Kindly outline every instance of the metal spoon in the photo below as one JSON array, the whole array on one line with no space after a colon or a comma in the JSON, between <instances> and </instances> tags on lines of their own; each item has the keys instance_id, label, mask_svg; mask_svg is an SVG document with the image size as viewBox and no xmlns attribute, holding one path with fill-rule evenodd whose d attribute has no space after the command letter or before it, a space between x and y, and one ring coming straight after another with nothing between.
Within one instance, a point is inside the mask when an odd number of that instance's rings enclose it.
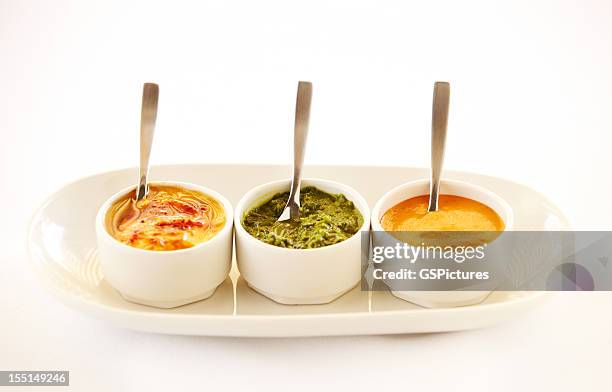
<instances>
[{"instance_id":1,"label":"metal spoon","mask_svg":"<svg viewBox=\"0 0 612 392\"><path fill-rule=\"evenodd\" d=\"M309 121L312 93L312 83L308 82L300 81L298 85L294 129L294 151L293 174L290 193L286 206L278 219L279 222L290 220L295 220L299 218L300 196L300 191L302 172L302 168L305 152Z\"/></svg>"},{"instance_id":2,"label":"metal spoon","mask_svg":"<svg viewBox=\"0 0 612 392\"><path fill-rule=\"evenodd\" d=\"M430 184L430 194L428 211L438 211L439 187L444 155L448 116L450 92L450 86L448 82L436 82L434 87L432 111L431 159Z\"/></svg>"},{"instance_id":3,"label":"metal spoon","mask_svg":"<svg viewBox=\"0 0 612 392\"><path fill-rule=\"evenodd\" d=\"M152 83L145 83L143 87L141 114L140 149L139 181L135 199L138 201L146 197L148 190L147 178L149 169L149 161L153 140L158 106L159 90L159 85Z\"/></svg>"}]
</instances>

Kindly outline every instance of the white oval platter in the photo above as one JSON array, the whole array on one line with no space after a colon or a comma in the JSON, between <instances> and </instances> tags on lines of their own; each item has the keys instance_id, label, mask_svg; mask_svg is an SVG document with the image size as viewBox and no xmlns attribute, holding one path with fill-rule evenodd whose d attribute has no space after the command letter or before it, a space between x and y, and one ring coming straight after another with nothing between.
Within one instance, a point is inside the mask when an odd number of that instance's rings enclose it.
<instances>
[{"instance_id":1,"label":"white oval platter","mask_svg":"<svg viewBox=\"0 0 612 392\"><path fill-rule=\"evenodd\" d=\"M98 264L94 226L94 219L99 206L115 192L133 183L137 176L136 169L124 169L83 178L67 185L48 198L34 215L28 235L28 246L34 271L49 290L63 302L83 312L121 327L155 333L218 336L273 337L418 333L465 330L490 326L516 317L540 303L548 295L538 292L495 292L479 305L444 309L426 309L395 298L388 292L366 292L356 288L330 304L291 306L277 304L249 288L234 267L229 277L208 300L173 309L158 309L126 302L104 279ZM289 177L290 167L278 165L223 165L191 164L152 167L150 175L153 180L184 181L203 185L224 194L235 206L240 197L254 186L270 181ZM468 173L447 171L445 177L476 183L490 189L505 199L515 211L515 230L564 230L569 228L567 220L555 206L539 193L525 186L504 179ZM353 187L363 195L371 207L382 194L401 183L427 177L427 170L415 168L353 166L310 166L305 171L305 176L335 180Z\"/></svg>"}]
</instances>

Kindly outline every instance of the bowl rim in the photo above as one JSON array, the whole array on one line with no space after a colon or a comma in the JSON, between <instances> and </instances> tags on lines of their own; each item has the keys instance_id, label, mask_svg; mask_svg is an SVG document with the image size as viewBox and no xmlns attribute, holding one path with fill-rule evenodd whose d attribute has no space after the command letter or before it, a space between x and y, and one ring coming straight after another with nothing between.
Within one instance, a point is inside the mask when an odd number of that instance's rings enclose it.
<instances>
[{"instance_id":1,"label":"bowl rim","mask_svg":"<svg viewBox=\"0 0 612 392\"><path fill-rule=\"evenodd\" d=\"M340 193L346 196L345 191L355 197L349 198L356 206L363 218L363 224L357 232L345 240L334 244L316 248L312 248L300 249L279 247L262 241L250 234L242 225L242 216L250 209L255 207L255 205L246 206L247 201L252 203L251 199L258 193L282 184L287 184L287 190L289 190L291 179L284 179L276 180L261 184L252 188L243 195L236 206L234 217L234 225L237 238L240 232L241 238L247 238L250 243L261 248L281 252L327 252L342 246L346 246L347 243L354 241L358 238L357 234L361 232L370 232L370 218L371 214L368 203L362 195L355 189L345 184L336 181L318 178L307 177L301 180L303 185L304 182L309 182L315 187L319 184L329 185L343 190Z\"/></svg>"},{"instance_id":2,"label":"bowl rim","mask_svg":"<svg viewBox=\"0 0 612 392\"><path fill-rule=\"evenodd\" d=\"M209 240L188 248L169 250L149 250L130 246L118 240L109 233L104 224L104 220L108 210L116 200L131 191L136 189L137 185L131 185L120 190L111 196L102 204L98 210L95 221L96 231L117 245L121 248L137 253L165 255L186 253L195 251L217 242L226 233L232 230L234 219L234 212L233 207L228 199L218 192L204 186L193 183L179 181L163 180L156 180L148 182L148 184L174 185L201 192L215 199L221 203L226 213L226 220L222 229Z\"/></svg>"},{"instance_id":3,"label":"bowl rim","mask_svg":"<svg viewBox=\"0 0 612 392\"><path fill-rule=\"evenodd\" d=\"M504 232L512 230L514 225L514 211L508 202L496 193L482 186L469 182L451 179L442 179L440 182L473 189L486 195L498 203L506 216L507 217L500 216L504 222ZM413 181L407 182L399 185L389 190L378 199L372 210L371 223L373 231L386 231L380 223L382 205L391 196L402 191L407 187L425 184L429 183L429 179L419 179ZM481 203L494 210L496 209L484 201ZM420 195L410 196L415 197Z\"/></svg>"}]
</instances>

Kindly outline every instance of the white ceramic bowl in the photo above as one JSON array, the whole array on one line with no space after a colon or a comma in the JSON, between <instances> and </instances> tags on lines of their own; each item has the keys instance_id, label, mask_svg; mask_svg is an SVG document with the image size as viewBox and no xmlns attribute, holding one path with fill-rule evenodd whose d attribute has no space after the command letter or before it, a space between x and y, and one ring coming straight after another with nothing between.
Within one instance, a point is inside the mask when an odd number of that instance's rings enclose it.
<instances>
[{"instance_id":1,"label":"white ceramic bowl","mask_svg":"<svg viewBox=\"0 0 612 392\"><path fill-rule=\"evenodd\" d=\"M364 222L359 232L346 240L336 244L314 249L289 249L267 244L252 236L242 227L242 219L249 210L266 202L277 193L289 191L290 180L275 181L261 185L247 192L238 203L235 214L236 254L239 271L250 287L271 299L282 304L317 304L328 303L341 296L355 286L361 280L361 259L362 253L361 232L370 230L370 215L368 206L364 198L355 190L345 185L332 181L317 179L304 179L301 187L314 186L331 194L344 194L347 199L352 201L363 216Z\"/></svg>"},{"instance_id":2,"label":"white ceramic bowl","mask_svg":"<svg viewBox=\"0 0 612 392\"><path fill-rule=\"evenodd\" d=\"M413 291L393 290L393 282L385 282L391 289L392 294L401 299L426 307L447 307L473 305L482 302L492 291ZM380 222L382 217L387 210L399 203L410 198L429 194L429 180L418 180L398 186L386 193L375 205L372 211L372 236L373 246L382 246L389 241ZM513 211L506 201L494 193L485 188L465 182L452 180L442 180L440 186L440 194L446 194L460 196L472 199L482 203L493 209L504 221L506 231L512 230L513 222ZM398 242L394 238L393 243Z\"/></svg>"},{"instance_id":3,"label":"white ceramic bowl","mask_svg":"<svg viewBox=\"0 0 612 392\"><path fill-rule=\"evenodd\" d=\"M219 284L224 281L230 270L232 258L232 242L233 210L229 201L217 192L198 185L178 182L157 181L153 184L178 186L188 189L199 191L214 198L222 204L226 214L226 222L221 231L209 240L190 248L167 251L156 251L139 249L120 242L110 235L105 226L104 219L108 210L117 199L134 190L134 186L121 190L106 201L99 210L96 219L96 235L100 262L105 279L128 301L161 308L172 308L205 299L211 296Z\"/></svg>"}]
</instances>

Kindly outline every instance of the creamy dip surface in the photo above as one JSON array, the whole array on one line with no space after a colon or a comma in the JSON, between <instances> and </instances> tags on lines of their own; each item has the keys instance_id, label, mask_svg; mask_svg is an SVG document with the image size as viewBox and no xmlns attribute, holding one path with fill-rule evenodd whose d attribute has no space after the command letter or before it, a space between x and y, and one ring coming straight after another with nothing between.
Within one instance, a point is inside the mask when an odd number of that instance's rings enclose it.
<instances>
[{"instance_id":1,"label":"creamy dip surface","mask_svg":"<svg viewBox=\"0 0 612 392\"><path fill-rule=\"evenodd\" d=\"M165 251L189 248L209 240L217 234L224 227L226 220L226 214L221 203L212 197L198 191L184 188L179 186L157 185L150 185L147 197L139 201L135 201L133 191L115 202L108 211L105 220L106 229L115 238L121 242L130 246L146 250Z\"/></svg>"},{"instance_id":2,"label":"creamy dip surface","mask_svg":"<svg viewBox=\"0 0 612 392\"><path fill-rule=\"evenodd\" d=\"M381 224L385 230L390 231L504 231L504 223L500 216L492 209L484 204L468 198L451 195L439 195L438 211L428 212L429 195L422 195L402 201L385 212L381 220Z\"/></svg>"}]
</instances>

